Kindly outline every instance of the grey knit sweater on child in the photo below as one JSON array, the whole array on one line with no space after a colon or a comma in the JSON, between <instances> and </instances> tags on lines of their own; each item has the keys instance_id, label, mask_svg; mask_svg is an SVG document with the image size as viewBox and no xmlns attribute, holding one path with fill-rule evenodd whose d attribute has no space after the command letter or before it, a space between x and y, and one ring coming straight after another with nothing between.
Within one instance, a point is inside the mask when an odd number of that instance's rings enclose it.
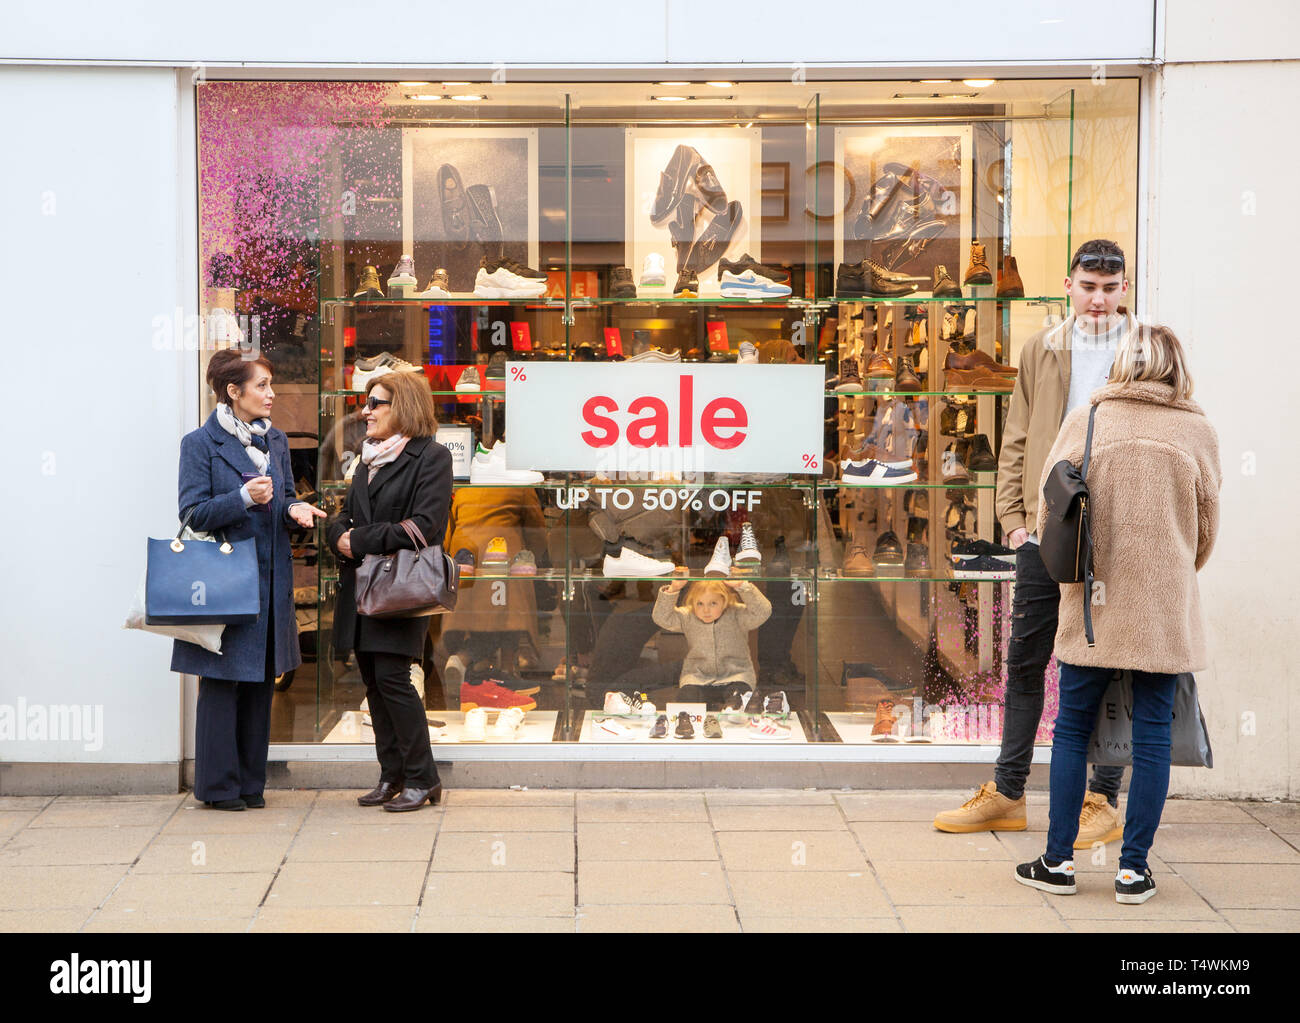
<instances>
[{"instance_id":1,"label":"grey knit sweater on child","mask_svg":"<svg viewBox=\"0 0 1300 1023\"><path fill-rule=\"evenodd\" d=\"M771 605L763 593L747 581L739 589L737 595L743 603L727 608L715 622L707 624L699 620L689 608L675 606L679 593L671 593L666 586L660 589L652 614L654 622L666 631L685 635L688 649L678 685L728 685L740 682L755 688L756 675L749 651L748 633L765 622L771 614Z\"/></svg>"}]
</instances>

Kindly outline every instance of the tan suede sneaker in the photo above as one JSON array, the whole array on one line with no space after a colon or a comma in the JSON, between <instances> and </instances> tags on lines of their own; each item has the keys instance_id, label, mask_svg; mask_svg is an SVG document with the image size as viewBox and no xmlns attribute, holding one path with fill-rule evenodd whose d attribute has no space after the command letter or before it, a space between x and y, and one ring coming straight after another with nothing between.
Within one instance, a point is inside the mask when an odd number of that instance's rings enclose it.
<instances>
[{"instance_id":1,"label":"tan suede sneaker","mask_svg":"<svg viewBox=\"0 0 1300 1023\"><path fill-rule=\"evenodd\" d=\"M1111 806L1103 794L1087 791L1080 815L1078 834L1074 844L1075 849L1089 849L1096 842L1107 843L1121 839L1123 832L1123 821L1117 808Z\"/></svg>"},{"instance_id":2,"label":"tan suede sneaker","mask_svg":"<svg viewBox=\"0 0 1300 1023\"><path fill-rule=\"evenodd\" d=\"M995 781L991 781L984 784L973 797L956 810L942 812L935 817L934 828L949 833L969 833L983 831L1022 831L1027 829L1027 822L1024 796L1014 801L998 793Z\"/></svg>"}]
</instances>

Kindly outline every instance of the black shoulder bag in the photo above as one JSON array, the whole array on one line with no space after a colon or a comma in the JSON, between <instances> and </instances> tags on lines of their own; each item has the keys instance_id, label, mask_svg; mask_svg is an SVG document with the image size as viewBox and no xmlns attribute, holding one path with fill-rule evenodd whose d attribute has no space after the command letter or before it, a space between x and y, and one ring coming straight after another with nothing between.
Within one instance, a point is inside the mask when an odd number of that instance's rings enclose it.
<instances>
[{"instance_id":1,"label":"black shoulder bag","mask_svg":"<svg viewBox=\"0 0 1300 1023\"><path fill-rule=\"evenodd\" d=\"M1085 445L1081 465L1077 468L1067 460L1058 461L1052 468L1042 489L1047 511L1039 540L1040 555L1048 574L1059 583L1084 583L1083 604L1085 635L1089 648L1095 646L1091 612L1091 599L1093 587L1093 556L1088 505L1090 497L1086 479L1089 466L1095 416L1098 407L1095 403L1090 410Z\"/></svg>"}]
</instances>

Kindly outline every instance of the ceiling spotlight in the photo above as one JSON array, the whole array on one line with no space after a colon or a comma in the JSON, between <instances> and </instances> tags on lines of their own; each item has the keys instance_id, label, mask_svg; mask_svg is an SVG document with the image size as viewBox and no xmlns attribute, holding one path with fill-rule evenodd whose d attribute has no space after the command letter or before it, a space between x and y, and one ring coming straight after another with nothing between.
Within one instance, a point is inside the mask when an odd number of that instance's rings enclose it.
<instances>
[{"instance_id":1,"label":"ceiling spotlight","mask_svg":"<svg viewBox=\"0 0 1300 1023\"><path fill-rule=\"evenodd\" d=\"M929 80L920 80L917 84L929 84L933 85L944 84L951 84L952 80L944 79L931 79Z\"/></svg>"},{"instance_id":2,"label":"ceiling spotlight","mask_svg":"<svg viewBox=\"0 0 1300 1023\"><path fill-rule=\"evenodd\" d=\"M691 84L687 81L662 81L657 83L658 85L665 86L685 86Z\"/></svg>"},{"instance_id":3,"label":"ceiling spotlight","mask_svg":"<svg viewBox=\"0 0 1300 1023\"><path fill-rule=\"evenodd\" d=\"M428 102L435 101L441 101L444 97L440 94L408 94L407 98L411 100Z\"/></svg>"},{"instance_id":4,"label":"ceiling spotlight","mask_svg":"<svg viewBox=\"0 0 1300 1023\"><path fill-rule=\"evenodd\" d=\"M451 99L458 102L473 102L485 100L486 96L480 94L462 94L458 95L453 95Z\"/></svg>"},{"instance_id":5,"label":"ceiling spotlight","mask_svg":"<svg viewBox=\"0 0 1300 1023\"><path fill-rule=\"evenodd\" d=\"M664 102L681 102L686 101L689 97L681 96L652 96L651 99L655 101Z\"/></svg>"},{"instance_id":6,"label":"ceiling spotlight","mask_svg":"<svg viewBox=\"0 0 1300 1023\"><path fill-rule=\"evenodd\" d=\"M963 79L963 84L972 88L985 88L996 84L996 80L992 79Z\"/></svg>"},{"instance_id":7,"label":"ceiling spotlight","mask_svg":"<svg viewBox=\"0 0 1300 1023\"><path fill-rule=\"evenodd\" d=\"M408 87L415 87L426 86L432 84L431 82L423 81L405 81L397 83L401 86Z\"/></svg>"},{"instance_id":8,"label":"ceiling spotlight","mask_svg":"<svg viewBox=\"0 0 1300 1023\"><path fill-rule=\"evenodd\" d=\"M734 83L727 81L709 81L704 84L717 88L730 88Z\"/></svg>"}]
</instances>

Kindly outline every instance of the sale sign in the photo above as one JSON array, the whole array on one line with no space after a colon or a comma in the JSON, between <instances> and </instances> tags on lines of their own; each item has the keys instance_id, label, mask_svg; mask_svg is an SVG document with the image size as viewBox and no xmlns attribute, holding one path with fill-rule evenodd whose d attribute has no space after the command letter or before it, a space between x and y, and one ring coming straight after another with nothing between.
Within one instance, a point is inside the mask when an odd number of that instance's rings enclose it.
<instances>
[{"instance_id":1,"label":"sale sign","mask_svg":"<svg viewBox=\"0 0 1300 1023\"><path fill-rule=\"evenodd\" d=\"M512 363L505 383L509 430L507 449L508 467L546 471L689 472L820 474L823 437L824 367L816 366L774 365L607 363Z\"/></svg>"}]
</instances>

